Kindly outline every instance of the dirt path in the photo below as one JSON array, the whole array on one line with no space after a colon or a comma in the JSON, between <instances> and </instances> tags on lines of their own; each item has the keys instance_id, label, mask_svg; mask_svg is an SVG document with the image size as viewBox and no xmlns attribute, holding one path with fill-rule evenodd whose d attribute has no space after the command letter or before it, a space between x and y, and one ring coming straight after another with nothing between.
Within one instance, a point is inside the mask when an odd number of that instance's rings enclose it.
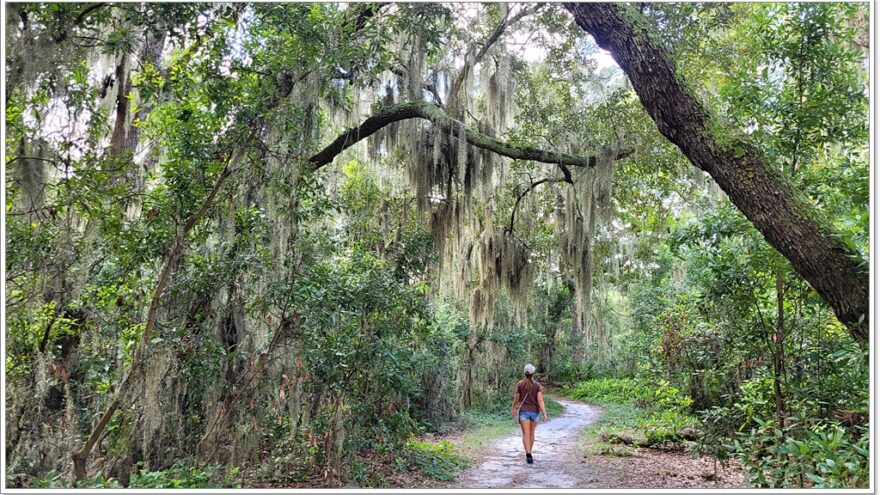
<instances>
[{"instance_id":1,"label":"dirt path","mask_svg":"<svg viewBox=\"0 0 880 495\"><path fill-rule=\"evenodd\" d=\"M716 471L711 457L694 457L683 452L665 451L650 449L632 449L627 453L610 456L586 452L582 431L598 419L602 414L600 408L568 400L558 400L565 408L565 413L537 426L534 453L535 463L530 465L525 462L520 430L512 424L510 434L497 439L488 446L480 463L465 471L451 488L588 488L592 489L721 488L743 488L747 486L744 482L742 469L735 461Z\"/></svg>"},{"instance_id":2,"label":"dirt path","mask_svg":"<svg viewBox=\"0 0 880 495\"><path fill-rule=\"evenodd\" d=\"M503 437L493 442L489 448L483 462L464 472L455 486L462 488L576 488L582 486L586 474L580 449L580 432L600 417L600 409L588 405L565 400L557 400L566 408L563 414L537 426L536 439L533 451L534 464L528 465L525 460L520 431Z\"/></svg>"}]
</instances>

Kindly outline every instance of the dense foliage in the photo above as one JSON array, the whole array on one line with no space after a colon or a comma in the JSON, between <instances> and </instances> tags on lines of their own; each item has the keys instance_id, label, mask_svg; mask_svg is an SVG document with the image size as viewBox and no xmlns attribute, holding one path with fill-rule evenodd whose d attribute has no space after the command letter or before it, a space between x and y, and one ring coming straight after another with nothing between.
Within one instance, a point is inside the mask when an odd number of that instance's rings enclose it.
<instances>
[{"instance_id":1,"label":"dense foliage","mask_svg":"<svg viewBox=\"0 0 880 495\"><path fill-rule=\"evenodd\" d=\"M700 451L741 461L755 487L862 487L868 484L869 351L712 181L660 134L624 75L559 6L523 4L33 4L6 4L6 49L6 473L9 486L188 487L389 484L367 466L379 464L448 481L465 462L448 444L424 442L418 436L457 427L463 411L505 409L523 363L534 362L542 382L568 386L576 399L646 408L638 426L652 442L677 442L684 428L699 430ZM867 4L643 4L641 14L659 27L685 78L726 122L745 132L820 212L858 265L867 268L869 240ZM330 164L317 166L312 158L346 131L392 104L431 101L453 124L435 117L388 122L364 143L338 150ZM593 159L587 168L520 158L529 149Z\"/></svg>"}]
</instances>

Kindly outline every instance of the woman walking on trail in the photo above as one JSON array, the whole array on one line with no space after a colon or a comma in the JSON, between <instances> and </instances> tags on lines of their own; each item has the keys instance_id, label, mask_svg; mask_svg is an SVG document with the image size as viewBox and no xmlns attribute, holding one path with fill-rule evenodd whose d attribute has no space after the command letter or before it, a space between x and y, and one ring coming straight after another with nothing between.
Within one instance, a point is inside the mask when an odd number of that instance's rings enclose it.
<instances>
[{"instance_id":1,"label":"woman walking on trail","mask_svg":"<svg viewBox=\"0 0 880 495\"><path fill-rule=\"evenodd\" d=\"M521 426L527 463L533 463L532 450L534 442L536 426L538 421L539 413L543 414L543 421L548 421L542 393L542 386L532 378L536 368L531 364L525 364L524 371L525 379L519 381L516 385L512 409L512 413L515 419Z\"/></svg>"}]
</instances>

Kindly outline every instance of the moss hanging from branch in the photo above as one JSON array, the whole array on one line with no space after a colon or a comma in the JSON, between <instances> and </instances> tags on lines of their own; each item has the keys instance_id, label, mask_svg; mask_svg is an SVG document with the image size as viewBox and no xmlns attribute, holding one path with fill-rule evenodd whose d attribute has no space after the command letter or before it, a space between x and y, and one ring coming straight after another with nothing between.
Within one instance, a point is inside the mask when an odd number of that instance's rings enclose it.
<instances>
[{"instance_id":1,"label":"moss hanging from branch","mask_svg":"<svg viewBox=\"0 0 880 495\"><path fill-rule=\"evenodd\" d=\"M467 257L462 259L468 236L480 235L477 271L480 284L471 297L471 322L477 326L490 326L492 318L492 292L496 284L510 292L515 308L526 307L515 302L525 299L525 288L532 278L528 266L528 250L508 232L493 229L490 221L485 225L474 224L470 209L474 181L479 178L485 195L491 197L494 175L494 165L488 155L496 154L510 158L592 169L583 173L578 185L568 190L565 230L561 235L565 258L574 272L579 296L579 310L584 314L588 313L592 270L591 241L594 235L597 210L608 211L610 198L611 162L632 154L632 148L621 148L614 152L607 150L595 155L579 156L528 147L514 146L468 128L461 121L450 118L442 109L428 102L417 101L388 106L379 110L357 127L350 129L308 160L316 170L330 162L345 149L397 122L418 119L430 120L432 127L418 127L409 122L415 137L405 138L408 154L408 176L422 211L430 211L430 225L442 259L468 266L471 260ZM458 294L469 277L462 277L462 281L452 281Z\"/></svg>"},{"instance_id":2,"label":"moss hanging from branch","mask_svg":"<svg viewBox=\"0 0 880 495\"><path fill-rule=\"evenodd\" d=\"M18 204L16 206L19 211L27 213L28 218L34 221L40 218L40 213L45 203L45 195L48 178L47 167L48 161L43 143L38 143L28 146L22 138L18 151L18 156L10 164L12 178L19 184L20 190L17 199Z\"/></svg>"},{"instance_id":3,"label":"moss hanging from branch","mask_svg":"<svg viewBox=\"0 0 880 495\"><path fill-rule=\"evenodd\" d=\"M331 162L339 153L395 122L418 118L431 121L434 125L452 134L458 134L456 121L445 114L442 109L431 103L425 102L408 102L382 108L364 121L360 126L350 129L339 136L322 150L308 159L314 169L318 169ZM597 162L597 155L578 156L566 153L562 153L526 146L516 146L493 138L464 126L467 142L476 147L510 158L581 167L594 167ZM615 154L615 159L620 159L632 153L633 148L626 148Z\"/></svg>"},{"instance_id":4,"label":"moss hanging from branch","mask_svg":"<svg viewBox=\"0 0 880 495\"><path fill-rule=\"evenodd\" d=\"M510 54L502 53L497 56L497 61L490 59L482 65L479 83L484 96L485 104L482 108L482 113L489 126L500 133L506 130L514 113L514 81L510 63Z\"/></svg>"},{"instance_id":5,"label":"moss hanging from branch","mask_svg":"<svg viewBox=\"0 0 880 495\"><path fill-rule=\"evenodd\" d=\"M455 293L463 296L468 290L471 269L476 271L477 286L471 293L470 314L472 326L491 327L494 308L494 290L507 290L521 321L525 306L525 292L531 280L528 249L508 231L494 228L490 218L475 219L471 208L473 191L479 183L481 204L493 201L495 184L495 155L560 165L595 169L581 174L581 180L565 194L565 220L560 235L565 261L576 281L579 313L589 314L592 267L591 245L598 215L607 221L610 216L610 187L612 162L632 154L632 148L620 148L614 153L607 149L595 155L581 156L529 147L514 146L496 139L493 132L505 125L513 112L510 61L505 55L482 66L480 86L486 100L486 109L475 130L468 128L462 120L452 118L436 105L421 100L423 82L414 78L412 70L399 72L396 86L416 102L393 104L394 87L386 85L383 106L358 126L350 128L308 160L316 170L329 163L340 153L365 138L371 138L371 155L377 155L380 148L389 155L400 141L404 146L407 175L421 211L430 212L430 225L443 265L460 267L459 276L450 281ZM410 47L409 62L417 67L423 54L417 43ZM456 108L466 108L469 83L462 79L457 83L464 87ZM419 125L418 119L430 121L430 125ZM471 46L468 63L475 57ZM405 134L397 140L398 128Z\"/></svg>"},{"instance_id":6,"label":"moss hanging from branch","mask_svg":"<svg viewBox=\"0 0 880 495\"><path fill-rule=\"evenodd\" d=\"M605 147L597 156L597 164L593 168L573 171L573 184L562 191L557 198L557 214L556 235L559 243L562 265L571 275L575 290L575 310L579 319L583 324L584 336L589 340L595 326L591 324L593 263L593 241L595 237L597 224L610 221L611 189L614 157L622 153Z\"/></svg>"}]
</instances>

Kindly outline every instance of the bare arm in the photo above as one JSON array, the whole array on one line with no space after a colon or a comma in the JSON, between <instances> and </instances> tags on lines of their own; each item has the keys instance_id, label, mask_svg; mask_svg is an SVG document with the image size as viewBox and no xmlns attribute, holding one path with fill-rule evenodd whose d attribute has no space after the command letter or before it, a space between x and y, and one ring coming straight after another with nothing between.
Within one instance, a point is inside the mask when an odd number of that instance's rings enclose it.
<instances>
[{"instance_id":1,"label":"bare arm","mask_svg":"<svg viewBox=\"0 0 880 495\"><path fill-rule=\"evenodd\" d=\"M543 415L543 418L546 423L547 419L547 415L545 407L543 395L542 391L537 392L537 399L539 407L540 410Z\"/></svg>"},{"instance_id":2,"label":"bare arm","mask_svg":"<svg viewBox=\"0 0 880 495\"><path fill-rule=\"evenodd\" d=\"M521 400L519 392L517 387L515 392L512 406L511 411L511 415L516 415L516 410L517 406Z\"/></svg>"}]
</instances>

